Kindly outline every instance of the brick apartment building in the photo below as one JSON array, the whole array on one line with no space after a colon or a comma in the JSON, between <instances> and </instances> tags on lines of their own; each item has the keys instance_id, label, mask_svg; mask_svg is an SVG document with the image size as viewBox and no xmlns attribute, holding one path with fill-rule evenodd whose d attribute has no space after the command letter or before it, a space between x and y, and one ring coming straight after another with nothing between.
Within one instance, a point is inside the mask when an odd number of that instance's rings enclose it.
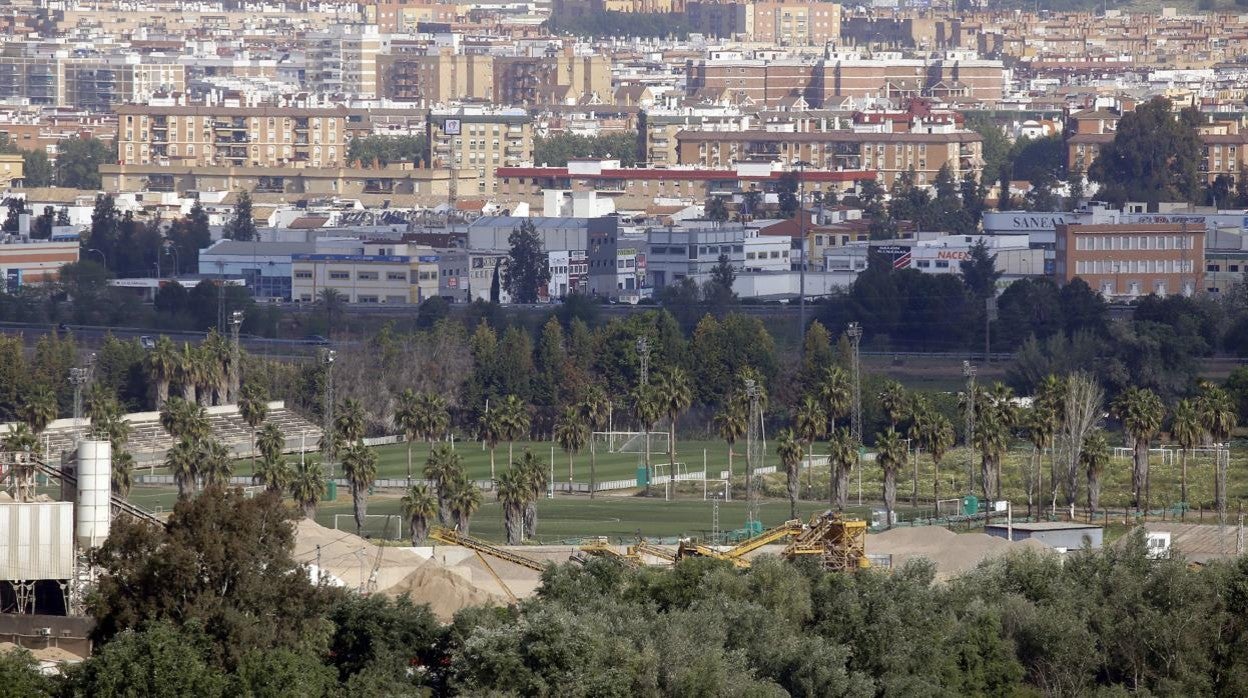
<instances>
[{"instance_id":1,"label":"brick apartment building","mask_svg":"<svg viewBox=\"0 0 1248 698\"><path fill-rule=\"evenodd\" d=\"M427 104L442 103L468 98L489 101L501 105L529 105L577 103L591 96L604 103L610 103L613 97L610 60L601 54L575 55L570 45L564 51L548 56L497 56L474 54L457 54L445 49L432 55L389 54L378 57L378 71L382 96L400 101L415 101Z\"/></svg>"},{"instance_id":2,"label":"brick apartment building","mask_svg":"<svg viewBox=\"0 0 1248 698\"><path fill-rule=\"evenodd\" d=\"M1169 224L1057 224L1056 232L1055 274L1059 283L1065 284L1078 277L1107 298L1133 298L1156 293L1160 296L1177 293L1190 296L1203 287L1205 229L1201 226L1188 226Z\"/></svg>"},{"instance_id":3,"label":"brick apartment building","mask_svg":"<svg viewBox=\"0 0 1248 698\"><path fill-rule=\"evenodd\" d=\"M680 163L715 169L729 167L738 162L764 159L788 163L803 161L815 168L830 170L862 170L878 172L877 179L882 186L889 187L902 173L914 169L918 185L932 184L942 166L948 165L956 180L969 172L978 178L983 174L982 139L975 131L949 126L902 132L839 130L804 132L777 132L753 130L731 132L681 131L677 136Z\"/></svg>"},{"instance_id":4,"label":"brick apartment building","mask_svg":"<svg viewBox=\"0 0 1248 698\"><path fill-rule=\"evenodd\" d=\"M118 107L118 163L122 165L179 164L191 167L229 166L240 167L333 167L346 164L347 144L354 135L368 135L372 127L363 112L353 112L344 107L314 108L267 106L158 106L135 104Z\"/></svg>"}]
</instances>

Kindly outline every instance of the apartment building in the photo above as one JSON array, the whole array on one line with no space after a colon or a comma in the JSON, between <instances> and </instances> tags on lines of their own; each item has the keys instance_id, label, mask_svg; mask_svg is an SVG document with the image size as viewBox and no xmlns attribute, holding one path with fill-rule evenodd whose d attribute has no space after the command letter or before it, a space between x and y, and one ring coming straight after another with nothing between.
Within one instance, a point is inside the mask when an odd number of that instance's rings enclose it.
<instances>
[{"instance_id":1,"label":"apartment building","mask_svg":"<svg viewBox=\"0 0 1248 698\"><path fill-rule=\"evenodd\" d=\"M24 158L21 154L15 153L0 153L0 188L8 188L20 183L24 178Z\"/></svg>"},{"instance_id":2,"label":"apartment building","mask_svg":"<svg viewBox=\"0 0 1248 698\"><path fill-rule=\"evenodd\" d=\"M512 167L532 161L533 134L531 117L522 110L493 110L466 108L459 108L454 110L431 113L427 120L427 151L425 160L435 169L452 170L456 172L455 191L458 196L493 195L498 192L496 170L501 167Z\"/></svg>"},{"instance_id":3,"label":"apartment building","mask_svg":"<svg viewBox=\"0 0 1248 698\"><path fill-rule=\"evenodd\" d=\"M1248 162L1248 132L1241 131L1239 122L1234 120L1215 120L1211 119L1196 126L1202 145L1201 159L1198 169L1210 183L1221 174L1238 180ZM1068 168L1073 169L1078 168L1086 172L1103 148L1114 140L1120 115L1116 112L1104 109L1080 111L1070 116L1069 123L1072 134L1067 138Z\"/></svg>"},{"instance_id":4,"label":"apartment building","mask_svg":"<svg viewBox=\"0 0 1248 698\"><path fill-rule=\"evenodd\" d=\"M880 185L888 187L902 174L913 168L918 185L931 185L942 167L947 165L956 180L969 173L978 178L983 174L982 138L973 131L951 125L938 126L920 126L906 132L839 130L804 132L777 132L758 130L731 132L683 131L677 134L680 164L717 169L733 166L737 162L763 160L787 163L804 161L814 168L832 171L844 170L875 172Z\"/></svg>"},{"instance_id":5,"label":"apartment building","mask_svg":"<svg viewBox=\"0 0 1248 698\"><path fill-rule=\"evenodd\" d=\"M119 104L146 101L159 92L186 89L186 67L171 58L141 56L136 54L87 57L72 57L64 50L52 52L39 50L35 45L14 42L5 45L0 54L0 99L28 103L32 105L70 107L98 113L110 111Z\"/></svg>"},{"instance_id":6,"label":"apartment building","mask_svg":"<svg viewBox=\"0 0 1248 698\"><path fill-rule=\"evenodd\" d=\"M348 141L355 135L366 135L372 131L366 116L343 107L313 108L274 106L162 106L132 104L118 107L118 163L122 165L179 164L191 167L337 167L346 163Z\"/></svg>"},{"instance_id":7,"label":"apartment building","mask_svg":"<svg viewBox=\"0 0 1248 698\"><path fill-rule=\"evenodd\" d=\"M752 39L756 42L784 46L822 46L840 40L841 8L840 3L822 2L812 2L772 1L768 2L756 2L751 5L754 14Z\"/></svg>"},{"instance_id":8,"label":"apartment building","mask_svg":"<svg viewBox=\"0 0 1248 698\"><path fill-rule=\"evenodd\" d=\"M494 103L501 105L573 104L593 100L609 104L613 98L610 58L599 53L577 54L572 45L565 45L562 51L551 55L537 57L523 56L495 57L494 62Z\"/></svg>"},{"instance_id":9,"label":"apartment building","mask_svg":"<svg viewBox=\"0 0 1248 698\"><path fill-rule=\"evenodd\" d=\"M55 239L51 241L41 240L31 240L27 237L9 236L0 247L0 274L4 281L4 288L7 293L14 293L23 285L39 284L58 280L61 267L79 261L80 243L76 237L68 240ZM19 226L19 231L28 234L31 217L26 216Z\"/></svg>"},{"instance_id":10,"label":"apartment building","mask_svg":"<svg viewBox=\"0 0 1248 698\"><path fill-rule=\"evenodd\" d=\"M427 298L437 295L439 287L439 257L432 249L403 243L380 242L340 239L321 239L316 242L316 253L291 254L291 293L294 300L301 302L314 302L320 292L328 287L337 290L352 304L378 304L397 305L418 304Z\"/></svg>"},{"instance_id":11,"label":"apartment building","mask_svg":"<svg viewBox=\"0 0 1248 698\"><path fill-rule=\"evenodd\" d=\"M1056 224L1055 273L1060 284L1080 278L1107 298L1128 299L1151 294L1163 295L1178 293L1190 296L1203 287L1203 276L1205 269L1205 231L1203 226L1175 224Z\"/></svg>"},{"instance_id":12,"label":"apartment building","mask_svg":"<svg viewBox=\"0 0 1248 698\"><path fill-rule=\"evenodd\" d=\"M443 104L458 100L491 100L494 96L494 57L490 55L457 53L448 47L430 55L403 53L382 54L377 57L378 90L380 95L388 99L414 102L424 105Z\"/></svg>"},{"instance_id":13,"label":"apartment building","mask_svg":"<svg viewBox=\"0 0 1248 698\"><path fill-rule=\"evenodd\" d=\"M726 255L733 266L739 270L744 266L746 229L739 224L714 225L705 221L702 227L672 228L655 228L648 232L646 260L646 277L655 289L678 283L685 278L690 278L698 284L708 279L713 268L718 264L720 255Z\"/></svg>"},{"instance_id":14,"label":"apartment building","mask_svg":"<svg viewBox=\"0 0 1248 698\"><path fill-rule=\"evenodd\" d=\"M305 40L306 64L305 84L311 91L368 99L380 95L377 71L377 56L384 52L387 41L379 32L375 25L343 25L331 27L327 31L310 33Z\"/></svg>"},{"instance_id":15,"label":"apartment building","mask_svg":"<svg viewBox=\"0 0 1248 698\"><path fill-rule=\"evenodd\" d=\"M542 205L544 192L552 190L579 192L590 191L601 197L614 200L614 210L645 209L657 198L674 198L702 202L712 195L733 196L743 191L756 190L764 193L775 192L785 172L770 162L744 164L713 169L694 165L663 168L622 168L617 161L571 161L567 167L502 167L497 170L499 196L529 203L532 207ZM860 170L812 170L801 173L807 192L823 191L840 193L853 188L861 181L876 179L876 172Z\"/></svg>"}]
</instances>

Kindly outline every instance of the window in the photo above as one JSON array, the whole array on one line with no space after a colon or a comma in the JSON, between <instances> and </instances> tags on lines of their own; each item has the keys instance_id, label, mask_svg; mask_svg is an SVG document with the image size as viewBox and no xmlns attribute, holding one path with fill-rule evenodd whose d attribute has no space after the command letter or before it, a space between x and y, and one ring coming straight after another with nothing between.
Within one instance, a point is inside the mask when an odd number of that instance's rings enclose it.
<instances>
[{"instance_id":1,"label":"window","mask_svg":"<svg viewBox=\"0 0 1248 698\"><path fill-rule=\"evenodd\" d=\"M300 279L310 279L314 276L310 270L298 270L294 272L294 277Z\"/></svg>"},{"instance_id":2,"label":"window","mask_svg":"<svg viewBox=\"0 0 1248 698\"><path fill-rule=\"evenodd\" d=\"M935 268L949 268L949 260L935 260Z\"/></svg>"},{"instance_id":3,"label":"window","mask_svg":"<svg viewBox=\"0 0 1248 698\"><path fill-rule=\"evenodd\" d=\"M356 276L357 280L378 280L378 272L374 271L363 271L359 272L358 271Z\"/></svg>"},{"instance_id":4,"label":"window","mask_svg":"<svg viewBox=\"0 0 1248 698\"><path fill-rule=\"evenodd\" d=\"M334 280L349 280L350 276L349 272L343 271L330 271L328 275L329 279Z\"/></svg>"},{"instance_id":5,"label":"window","mask_svg":"<svg viewBox=\"0 0 1248 698\"><path fill-rule=\"evenodd\" d=\"M385 301L388 304L403 304L407 302L407 298L404 296L387 295Z\"/></svg>"},{"instance_id":6,"label":"window","mask_svg":"<svg viewBox=\"0 0 1248 698\"><path fill-rule=\"evenodd\" d=\"M387 272L387 281L407 281L407 274L403 272Z\"/></svg>"},{"instance_id":7,"label":"window","mask_svg":"<svg viewBox=\"0 0 1248 698\"><path fill-rule=\"evenodd\" d=\"M930 267L930 260L917 260L916 265L918 268L925 269Z\"/></svg>"},{"instance_id":8,"label":"window","mask_svg":"<svg viewBox=\"0 0 1248 698\"><path fill-rule=\"evenodd\" d=\"M357 297L357 303L370 303L374 304L378 303L378 296L374 295L361 295Z\"/></svg>"}]
</instances>

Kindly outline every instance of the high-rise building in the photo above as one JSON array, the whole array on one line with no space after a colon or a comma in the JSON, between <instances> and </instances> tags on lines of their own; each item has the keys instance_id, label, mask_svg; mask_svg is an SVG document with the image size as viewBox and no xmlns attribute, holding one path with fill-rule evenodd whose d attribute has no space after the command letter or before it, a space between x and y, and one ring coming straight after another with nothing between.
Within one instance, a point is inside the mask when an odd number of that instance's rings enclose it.
<instances>
[{"instance_id":1,"label":"high-rise building","mask_svg":"<svg viewBox=\"0 0 1248 698\"><path fill-rule=\"evenodd\" d=\"M427 160L433 169L452 170L460 174L456 184L456 196L492 195L497 193L496 171L499 167L515 166L532 161L533 153L532 117L522 110L495 110L460 108L431 114L427 121ZM475 179L464 179L465 172L475 173Z\"/></svg>"}]
</instances>

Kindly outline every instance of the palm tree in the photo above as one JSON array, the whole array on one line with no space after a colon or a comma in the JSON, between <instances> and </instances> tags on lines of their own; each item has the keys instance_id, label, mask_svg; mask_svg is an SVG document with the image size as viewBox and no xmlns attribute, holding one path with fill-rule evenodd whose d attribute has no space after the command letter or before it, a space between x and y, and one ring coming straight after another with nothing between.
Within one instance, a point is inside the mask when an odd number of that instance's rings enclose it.
<instances>
[{"instance_id":1,"label":"palm tree","mask_svg":"<svg viewBox=\"0 0 1248 698\"><path fill-rule=\"evenodd\" d=\"M449 495L451 510L455 520L457 530L461 533L467 535L470 531L470 518L479 508L482 502L481 491L473 482L463 479L456 483L455 489Z\"/></svg>"},{"instance_id":2,"label":"palm tree","mask_svg":"<svg viewBox=\"0 0 1248 698\"><path fill-rule=\"evenodd\" d=\"M611 406L601 385L595 383L588 388L580 405L581 414L590 432L589 436L590 458L591 459L589 493L591 499L595 497L596 477L596 443L593 437L593 432L601 429L608 424Z\"/></svg>"},{"instance_id":3,"label":"palm tree","mask_svg":"<svg viewBox=\"0 0 1248 698\"><path fill-rule=\"evenodd\" d=\"M347 398L340 403L335 414L335 428L343 437L349 445L363 439L366 429L366 417L364 409L359 400L352 398Z\"/></svg>"},{"instance_id":4,"label":"palm tree","mask_svg":"<svg viewBox=\"0 0 1248 698\"><path fill-rule=\"evenodd\" d=\"M129 451L114 451L111 464L111 488L114 493L123 498L127 497L131 489L134 464L134 457Z\"/></svg>"},{"instance_id":5,"label":"palm tree","mask_svg":"<svg viewBox=\"0 0 1248 698\"><path fill-rule=\"evenodd\" d=\"M459 454L453 450L449 444L437 444L429 455L424 468L424 475L434 486L439 504L438 515L440 525L447 526L451 519L450 495L456 488L457 483L465 479L465 475Z\"/></svg>"},{"instance_id":6,"label":"palm tree","mask_svg":"<svg viewBox=\"0 0 1248 698\"><path fill-rule=\"evenodd\" d=\"M398 403L394 415L394 425L403 435L406 446L407 467L406 474L407 484L411 487L412 473L412 442L420 437L418 407L415 393L410 389L406 389L398 396Z\"/></svg>"},{"instance_id":7,"label":"palm tree","mask_svg":"<svg viewBox=\"0 0 1248 698\"><path fill-rule=\"evenodd\" d=\"M268 410L267 395L262 387L254 383L250 383L242 389L237 405L240 416L250 429L250 441L252 457L252 471L255 472L256 464L256 445L257 431L267 418Z\"/></svg>"},{"instance_id":8,"label":"palm tree","mask_svg":"<svg viewBox=\"0 0 1248 698\"><path fill-rule=\"evenodd\" d=\"M1197 407L1204 430L1216 444L1227 442L1237 423L1237 414L1234 403L1224 389L1205 381L1201 386L1201 393L1197 400ZM1224 515L1226 504L1226 464L1221 457L1217 455L1215 450L1215 505L1220 515Z\"/></svg>"},{"instance_id":9,"label":"palm tree","mask_svg":"<svg viewBox=\"0 0 1248 698\"><path fill-rule=\"evenodd\" d=\"M319 463L312 461L305 461L295 465L293 476L290 483L290 490L292 498L302 508L305 518L314 519L318 503L325 494L326 486L323 468Z\"/></svg>"},{"instance_id":10,"label":"palm tree","mask_svg":"<svg viewBox=\"0 0 1248 698\"><path fill-rule=\"evenodd\" d=\"M1052 502L1056 502L1059 485L1056 440L1065 423L1066 396L1069 384L1067 380L1050 373L1037 386L1033 403L1049 421L1047 428L1051 428L1053 435L1050 440L1050 481Z\"/></svg>"},{"instance_id":11,"label":"palm tree","mask_svg":"<svg viewBox=\"0 0 1248 698\"><path fill-rule=\"evenodd\" d=\"M34 470L34 465L30 457L40 454L41 445L37 436L26 423L18 423L5 435L3 442L4 450L12 453L25 452L29 457L20 459L13 468L19 502L33 501L35 495Z\"/></svg>"},{"instance_id":12,"label":"palm tree","mask_svg":"<svg viewBox=\"0 0 1248 698\"><path fill-rule=\"evenodd\" d=\"M1038 399L1033 399L1032 407L1025 417L1027 436L1033 447L1032 458L1033 474L1027 477L1028 513L1029 518L1033 515L1033 498L1037 516L1042 508L1039 499L1043 490L1042 486L1041 465L1044 449L1052 447L1058 426L1053 408L1049 405L1042 402ZM1051 483L1055 488L1057 483Z\"/></svg>"},{"instance_id":13,"label":"palm tree","mask_svg":"<svg viewBox=\"0 0 1248 698\"><path fill-rule=\"evenodd\" d=\"M285 458L280 455L274 456L265 452L260 461L258 467L253 475L253 480L260 484L264 485L267 491L281 494L289 485L292 478L292 472Z\"/></svg>"},{"instance_id":14,"label":"palm tree","mask_svg":"<svg viewBox=\"0 0 1248 698\"><path fill-rule=\"evenodd\" d=\"M939 485L940 481L939 468L941 461L945 455L954 444L955 434L953 427L948 417L938 412L932 411L927 414L924 426L919 435L919 445L930 454L934 465L933 491L936 515L939 516Z\"/></svg>"},{"instance_id":15,"label":"palm tree","mask_svg":"<svg viewBox=\"0 0 1248 698\"><path fill-rule=\"evenodd\" d=\"M84 400L84 409L83 413L92 423L93 428L96 420L112 414L121 414L121 407L113 390L104 384L98 382L91 385Z\"/></svg>"},{"instance_id":16,"label":"palm tree","mask_svg":"<svg viewBox=\"0 0 1248 698\"><path fill-rule=\"evenodd\" d=\"M490 450L491 479L494 479L496 474L495 457L497 445L503 439L504 427L501 414L498 408L491 409L487 408L482 413L478 421L478 435Z\"/></svg>"},{"instance_id":17,"label":"palm tree","mask_svg":"<svg viewBox=\"0 0 1248 698\"><path fill-rule=\"evenodd\" d=\"M212 346L208 345L202 345L193 351L194 371L198 403L206 407L214 405L214 397L223 375L223 368L219 362Z\"/></svg>"},{"instance_id":18,"label":"palm tree","mask_svg":"<svg viewBox=\"0 0 1248 698\"><path fill-rule=\"evenodd\" d=\"M826 432L828 421L825 411L817 398L807 395L798 407L795 416L795 423L796 431L808 459L811 457L815 440L824 436ZM813 463L807 462L807 496L811 498L811 492L813 488Z\"/></svg>"},{"instance_id":19,"label":"palm tree","mask_svg":"<svg viewBox=\"0 0 1248 698\"><path fill-rule=\"evenodd\" d=\"M829 434L835 428L837 419L844 418L850 411L852 395L852 388L850 380L844 369L838 366L830 366L825 369L816 389L817 395L820 401L824 406L826 415L829 421Z\"/></svg>"},{"instance_id":20,"label":"palm tree","mask_svg":"<svg viewBox=\"0 0 1248 698\"><path fill-rule=\"evenodd\" d=\"M887 420L892 428L896 429L899 423L904 420L909 404L909 399L904 388L900 383L891 380L886 382L884 388L879 395L880 406Z\"/></svg>"},{"instance_id":21,"label":"palm tree","mask_svg":"<svg viewBox=\"0 0 1248 698\"><path fill-rule=\"evenodd\" d=\"M326 317L327 327L326 334L332 336L331 334L336 325L334 321L335 316L340 316L342 311L346 304L346 296L341 292L333 288L325 288L318 292L316 302L317 306L326 313Z\"/></svg>"},{"instance_id":22,"label":"palm tree","mask_svg":"<svg viewBox=\"0 0 1248 698\"><path fill-rule=\"evenodd\" d=\"M748 413L747 415L748 404L734 396L727 401L722 410L715 415L714 421L718 434L728 445L728 465L729 481L731 481L733 466L733 447L737 441L745 436L747 428Z\"/></svg>"},{"instance_id":23,"label":"palm tree","mask_svg":"<svg viewBox=\"0 0 1248 698\"><path fill-rule=\"evenodd\" d=\"M439 507L438 500L425 484L416 484L410 486L400 501L402 515L409 520L411 535L411 542L413 546L418 546L423 543L427 535L429 518L438 515Z\"/></svg>"},{"instance_id":24,"label":"palm tree","mask_svg":"<svg viewBox=\"0 0 1248 698\"><path fill-rule=\"evenodd\" d=\"M496 481L496 496L503 510L506 539L508 545L517 545L521 543L523 535L523 515L529 494L528 484L518 470L508 470L500 475Z\"/></svg>"},{"instance_id":25,"label":"palm tree","mask_svg":"<svg viewBox=\"0 0 1248 698\"><path fill-rule=\"evenodd\" d=\"M569 456L569 483L574 479L574 455L584 448L589 437L589 430L583 418L581 410L576 406L567 406L555 424L554 433L554 440Z\"/></svg>"},{"instance_id":26,"label":"palm tree","mask_svg":"<svg viewBox=\"0 0 1248 698\"><path fill-rule=\"evenodd\" d=\"M1123 391L1111 406L1116 417L1122 422L1124 429L1130 437L1133 449L1132 504L1138 511L1148 511L1149 449L1152 440L1158 433L1165 415L1165 410L1160 398L1152 390L1132 386Z\"/></svg>"},{"instance_id":27,"label":"palm tree","mask_svg":"<svg viewBox=\"0 0 1248 698\"><path fill-rule=\"evenodd\" d=\"M256 447L262 458L272 461L280 457L285 450L286 439L279 426L273 423L268 423L261 429L256 441Z\"/></svg>"},{"instance_id":28,"label":"palm tree","mask_svg":"<svg viewBox=\"0 0 1248 698\"><path fill-rule=\"evenodd\" d=\"M798 467L804 455L801 438L791 429L784 429L777 437L777 453L786 472L786 479L787 491L790 502L790 519L798 518L797 504L799 481Z\"/></svg>"},{"instance_id":29,"label":"palm tree","mask_svg":"<svg viewBox=\"0 0 1248 698\"><path fill-rule=\"evenodd\" d=\"M343 474L350 485L353 503L354 516L357 526L357 535L361 535L366 516L368 491L377 477L377 459L376 452L357 440L346 448L342 461Z\"/></svg>"},{"instance_id":30,"label":"palm tree","mask_svg":"<svg viewBox=\"0 0 1248 698\"><path fill-rule=\"evenodd\" d=\"M205 408L197 403L180 398L175 397L168 399L162 409L160 415L160 423L174 439L186 438L196 441L208 438L211 433L210 425Z\"/></svg>"},{"instance_id":31,"label":"palm tree","mask_svg":"<svg viewBox=\"0 0 1248 698\"><path fill-rule=\"evenodd\" d=\"M19 418L26 424L37 437L45 430L50 423L56 419L59 407L55 393L45 385L39 385L17 410Z\"/></svg>"},{"instance_id":32,"label":"palm tree","mask_svg":"<svg viewBox=\"0 0 1248 698\"><path fill-rule=\"evenodd\" d=\"M896 497L896 477L898 470L905 461L905 445L899 433L890 426L883 432L876 435L877 460L883 472L884 478L884 485L883 494L887 525L891 528Z\"/></svg>"},{"instance_id":33,"label":"palm tree","mask_svg":"<svg viewBox=\"0 0 1248 698\"><path fill-rule=\"evenodd\" d=\"M528 435L530 426L530 419L527 407L517 395L507 395L498 409L502 436L508 440L508 459L509 463L513 461L514 443L517 439Z\"/></svg>"},{"instance_id":34,"label":"palm tree","mask_svg":"<svg viewBox=\"0 0 1248 698\"><path fill-rule=\"evenodd\" d=\"M178 499L186 499L192 495L196 488L196 480L198 473L199 453L195 445L187 437L181 437L166 453L164 465L171 473L178 490Z\"/></svg>"},{"instance_id":35,"label":"palm tree","mask_svg":"<svg viewBox=\"0 0 1248 698\"><path fill-rule=\"evenodd\" d=\"M1100 482L1102 473L1110 458L1110 450L1103 431L1095 428L1085 439L1083 449L1080 455L1081 464L1086 468L1088 487L1087 500L1089 523L1099 509Z\"/></svg>"},{"instance_id":36,"label":"palm tree","mask_svg":"<svg viewBox=\"0 0 1248 698\"><path fill-rule=\"evenodd\" d=\"M167 336L161 335L157 340L152 350L147 353L146 360L147 372L152 383L155 387L155 410L161 410L169 396L169 390L170 384L178 374L179 356L176 348L171 340Z\"/></svg>"},{"instance_id":37,"label":"palm tree","mask_svg":"<svg viewBox=\"0 0 1248 698\"><path fill-rule=\"evenodd\" d=\"M205 383L203 388L207 393L212 404L217 405L226 404L230 398L229 389L233 368L233 350L230 342L214 328L209 331L201 347L201 357L206 368L204 379Z\"/></svg>"},{"instance_id":38,"label":"palm tree","mask_svg":"<svg viewBox=\"0 0 1248 698\"><path fill-rule=\"evenodd\" d=\"M660 375L656 385L657 399L669 420L669 436L668 449L669 471L669 484L675 474L676 452L676 425L679 415L690 406L692 399L692 389L686 372L678 367L672 367Z\"/></svg>"},{"instance_id":39,"label":"palm tree","mask_svg":"<svg viewBox=\"0 0 1248 698\"><path fill-rule=\"evenodd\" d=\"M230 452L226 446L215 439L209 439L202 442L198 455L199 460L198 469L206 487L228 488L232 474L233 465Z\"/></svg>"},{"instance_id":40,"label":"palm tree","mask_svg":"<svg viewBox=\"0 0 1248 698\"><path fill-rule=\"evenodd\" d=\"M1185 517L1188 506L1187 485L1187 475L1188 455L1191 450L1203 440L1205 433L1196 405L1190 399L1182 399L1175 405L1171 430L1171 434L1180 447L1181 451L1181 517Z\"/></svg>"},{"instance_id":41,"label":"palm tree","mask_svg":"<svg viewBox=\"0 0 1248 698\"><path fill-rule=\"evenodd\" d=\"M651 460L650 435L663 413L663 408L656 388L648 383L637 387L633 392L632 398L635 414L645 433L644 460L644 466L646 470L646 495L650 496L652 492L653 470Z\"/></svg>"},{"instance_id":42,"label":"palm tree","mask_svg":"<svg viewBox=\"0 0 1248 698\"><path fill-rule=\"evenodd\" d=\"M981 454L981 481L984 499L989 500L995 497L1000 497L1000 463L1007 448L1010 431L1016 419L1017 412L1010 401L1009 389L998 383L990 391L978 390L975 397L976 413L975 446Z\"/></svg>"},{"instance_id":43,"label":"palm tree","mask_svg":"<svg viewBox=\"0 0 1248 698\"><path fill-rule=\"evenodd\" d=\"M849 485L849 475L857 460L858 456L857 445L849 429L845 427L841 427L832 432L829 439L830 491L830 505L841 512L846 508Z\"/></svg>"},{"instance_id":44,"label":"palm tree","mask_svg":"<svg viewBox=\"0 0 1248 698\"><path fill-rule=\"evenodd\" d=\"M421 392L416 397L416 424L418 433L431 445L433 440L443 434L449 426L450 418L445 399L441 395L431 392Z\"/></svg>"},{"instance_id":45,"label":"palm tree","mask_svg":"<svg viewBox=\"0 0 1248 698\"><path fill-rule=\"evenodd\" d=\"M908 457L912 456L913 466L912 495L911 502L912 508L917 508L919 492L919 457L922 446L922 435L928 424L933 418L933 409L928 401L923 396L915 394L908 407L909 423L906 432L906 436L909 440L910 446L907 450L913 449L913 453L907 453Z\"/></svg>"},{"instance_id":46,"label":"palm tree","mask_svg":"<svg viewBox=\"0 0 1248 698\"><path fill-rule=\"evenodd\" d=\"M196 397L199 369L196 353L188 342L184 342L182 350L177 353L174 374L177 382L181 389L183 399L189 402L197 402Z\"/></svg>"},{"instance_id":47,"label":"palm tree","mask_svg":"<svg viewBox=\"0 0 1248 698\"><path fill-rule=\"evenodd\" d=\"M536 534L537 520L536 502L548 484L547 466L541 459L530 451L526 449L521 459L513 464L513 470L520 472L523 480L528 486L529 493L524 511L524 530L526 537L532 538Z\"/></svg>"}]
</instances>

